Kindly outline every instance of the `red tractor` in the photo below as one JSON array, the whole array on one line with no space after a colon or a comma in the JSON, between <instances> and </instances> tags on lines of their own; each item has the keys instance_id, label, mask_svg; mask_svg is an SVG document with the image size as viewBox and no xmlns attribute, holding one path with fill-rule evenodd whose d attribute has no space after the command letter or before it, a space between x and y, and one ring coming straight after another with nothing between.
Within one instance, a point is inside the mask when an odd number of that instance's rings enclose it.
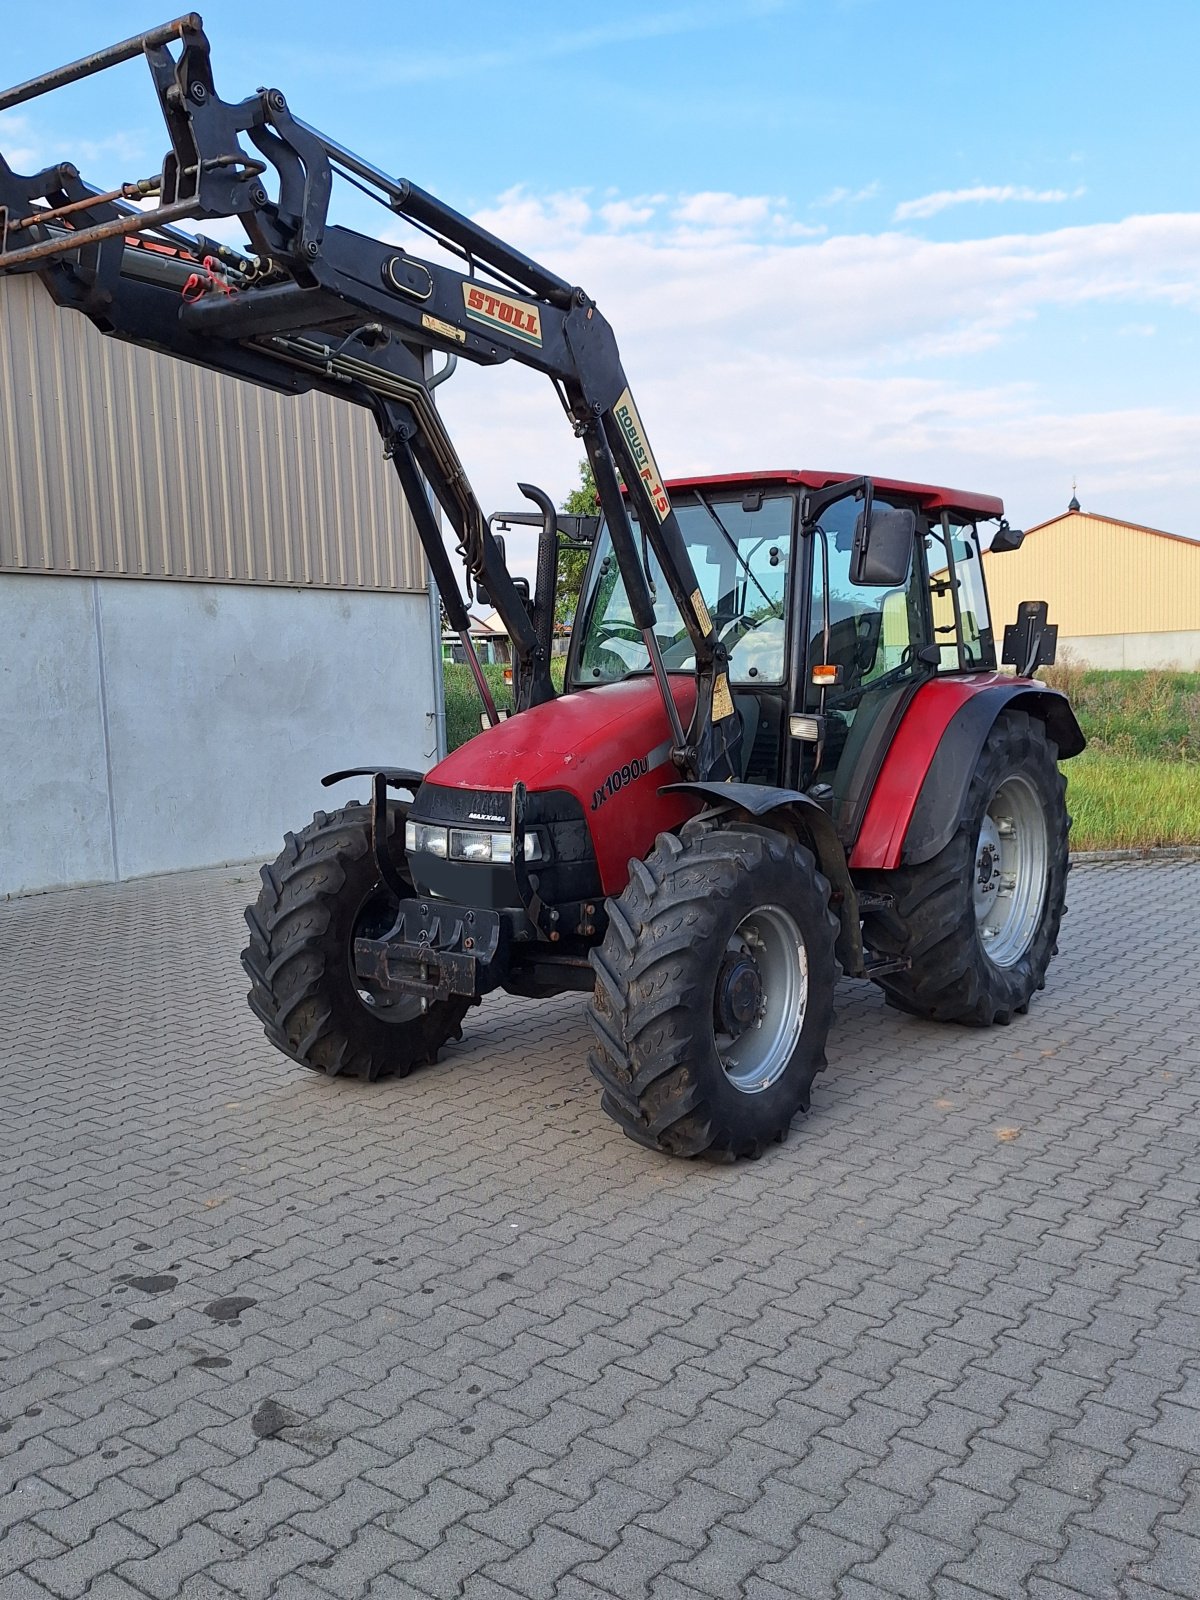
<instances>
[{"instance_id":1,"label":"red tractor","mask_svg":"<svg viewBox=\"0 0 1200 1600\"><path fill-rule=\"evenodd\" d=\"M1044 982L1064 907L1069 820L1059 763L1085 746L1068 701L1029 676L1055 649L1044 605L1029 602L1003 636L1001 673L979 553L989 523L993 552L1017 547L998 498L897 481L788 470L663 482L606 322L588 296L409 183L390 177L294 117L277 89L227 104L216 95L200 19L188 17L0 95L0 109L144 51L172 144L157 178L99 194L66 165L22 178L0 160L0 205L9 219L0 270L37 270L60 303L88 313L103 330L278 390L323 389L371 409L404 489L452 627L459 633L485 706L486 729L427 773L372 764L326 778L370 777L371 802L317 815L264 873L244 955L252 1007L278 1049L317 1071L374 1079L431 1060L490 989L534 997L585 990L603 1107L632 1139L675 1155L753 1156L786 1134L823 1064L838 972L876 981L896 1008L939 1021L986 1025L1023 1014ZM588 455L603 512L599 519L560 518L543 492L523 485L539 530L535 585L513 578L433 405L435 352L488 365L515 358L548 374ZM430 497L452 528L469 577L498 609L514 646L514 715L500 716L470 644L467 614ZM459 271L327 222L333 175L347 176L459 257ZM591 547L561 693L549 675L557 564L563 542ZM180 218L240 217L250 244L245 252L176 229Z\"/></svg>"}]
</instances>

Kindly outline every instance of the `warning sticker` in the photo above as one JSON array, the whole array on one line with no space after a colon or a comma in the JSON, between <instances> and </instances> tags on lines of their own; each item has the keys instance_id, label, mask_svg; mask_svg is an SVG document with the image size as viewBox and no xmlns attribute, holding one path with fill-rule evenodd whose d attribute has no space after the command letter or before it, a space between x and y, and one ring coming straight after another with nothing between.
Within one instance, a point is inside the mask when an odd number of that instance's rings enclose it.
<instances>
[{"instance_id":1,"label":"warning sticker","mask_svg":"<svg viewBox=\"0 0 1200 1600\"><path fill-rule=\"evenodd\" d=\"M726 675L722 673L714 679L712 700L714 720L719 721L732 715L735 710Z\"/></svg>"},{"instance_id":2,"label":"warning sticker","mask_svg":"<svg viewBox=\"0 0 1200 1600\"><path fill-rule=\"evenodd\" d=\"M422 327L445 338L465 345L466 331L452 324L431 315L423 314L421 318Z\"/></svg>"},{"instance_id":3,"label":"warning sticker","mask_svg":"<svg viewBox=\"0 0 1200 1600\"><path fill-rule=\"evenodd\" d=\"M698 587L691 596L692 607L701 624L703 632L706 635L712 631L711 619L701 592Z\"/></svg>"}]
</instances>

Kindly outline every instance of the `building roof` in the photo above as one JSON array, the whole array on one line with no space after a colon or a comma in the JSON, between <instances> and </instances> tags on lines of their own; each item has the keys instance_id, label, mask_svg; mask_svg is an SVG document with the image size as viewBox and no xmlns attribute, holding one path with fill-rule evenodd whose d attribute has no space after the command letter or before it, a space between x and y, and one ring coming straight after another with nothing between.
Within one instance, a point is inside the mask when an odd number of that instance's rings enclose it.
<instances>
[{"instance_id":1,"label":"building roof","mask_svg":"<svg viewBox=\"0 0 1200 1600\"><path fill-rule=\"evenodd\" d=\"M1172 540L1200 550L1200 539L1178 534L1089 511L1085 511L1077 504L1066 511L1024 530L1026 536L1076 516L1086 517L1094 521L1165 539Z\"/></svg>"}]
</instances>

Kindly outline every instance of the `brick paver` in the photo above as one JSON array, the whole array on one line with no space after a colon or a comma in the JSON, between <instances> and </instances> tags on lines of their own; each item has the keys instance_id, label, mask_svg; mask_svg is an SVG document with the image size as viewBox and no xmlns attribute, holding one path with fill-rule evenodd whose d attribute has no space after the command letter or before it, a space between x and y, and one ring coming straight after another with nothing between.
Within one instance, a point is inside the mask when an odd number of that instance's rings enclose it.
<instances>
[{"instance_id":1,"label":"brick paver","mask_svg":"<svg viewBox=\"0 0 1200 1600\"><path fill-rule=\"evenodd\" d=\"M0 905L3 1102L0 1183L0 1595L25 1596L401 1596L520 1600L620 1597L1184 1597L1200 1595L1200 990L1200 862L1078 868L1060 956L1029 1017L988 1033L926 1025L888 1011L872 987L847 983L812 1116L757 1165L678 1164L635 1148L599 1113L577 996L537 1004L497 998L470 1017L464 1042L409 1080L369 1086L323 1080L272 1052L245 1006L237 953L252 875L226 869Z\"/></svg>"}]
</instances>

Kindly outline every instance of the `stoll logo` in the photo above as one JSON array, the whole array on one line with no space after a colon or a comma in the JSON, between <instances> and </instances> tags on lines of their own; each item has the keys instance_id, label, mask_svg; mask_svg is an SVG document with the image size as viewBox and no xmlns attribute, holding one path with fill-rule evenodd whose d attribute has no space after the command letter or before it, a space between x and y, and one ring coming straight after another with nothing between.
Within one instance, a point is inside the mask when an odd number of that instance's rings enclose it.
<instances>
[{"instance_id":1,"label":"stoll logo","mask_svg":"<svg viewBox=\"0 0 1200 1600\"><path fill-rule=\"evenodd\" d=\"M616 402L614 413L647 491L659 522L663 522L672 508L644 434L641 422L628 387Z\"/></svg>"},{"instance_id":2,"label":"stoll logo","mask_svg":"<svg viewBox=\"0 0 1200 1600\"><path fill-rule=\"evenodd\" d=\"M541 346L543 342L539 309L535 306L472 283L463 283L462 288L467 317L484 324L499 327L528 343Z\"/></svg>"}]
</instances>

